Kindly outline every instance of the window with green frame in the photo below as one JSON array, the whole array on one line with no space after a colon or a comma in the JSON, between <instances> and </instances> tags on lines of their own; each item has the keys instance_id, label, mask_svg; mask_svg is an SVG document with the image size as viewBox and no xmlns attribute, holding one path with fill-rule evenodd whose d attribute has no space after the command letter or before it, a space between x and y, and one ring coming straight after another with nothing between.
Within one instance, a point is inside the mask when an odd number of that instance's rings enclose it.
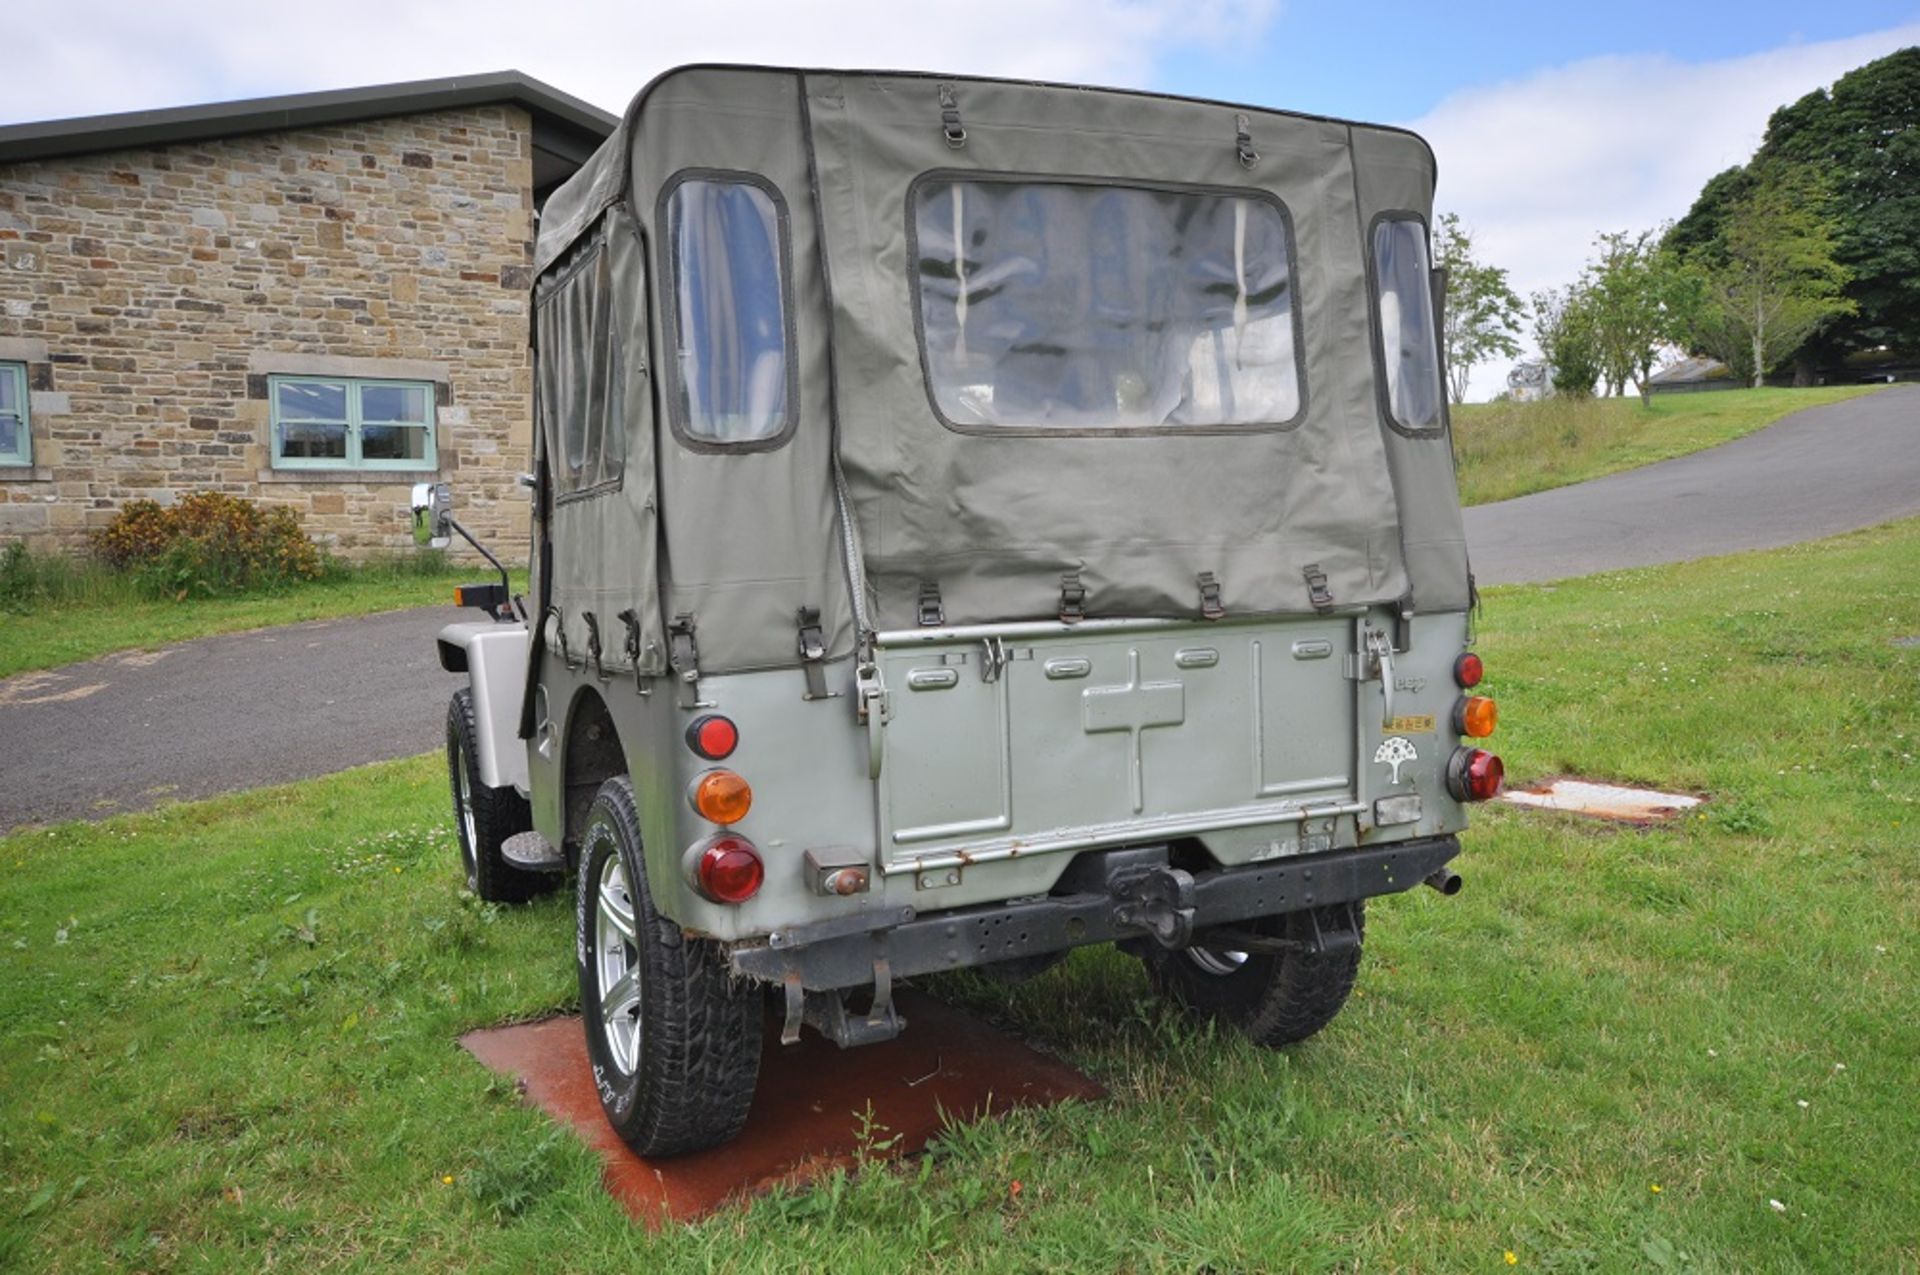
<instances>
[{"instance_id":1,"label":"window with green frame","mask_svg":"<svg viewBox=\"0 0 1920 1275\"><path fill-rule=\"evenodd\" d=\"M436 468L435 386L428 382L297 376L270 377L272 465L279 469L430 470Z\"/></svg>"},{"instance_id":2,"label":"window with green frame","mask_svg":"<svg viewBox=\"0 0 1920 1275\"><path fill-rule=\"evenodd\" d=\"M0 466L30 466L32 462L28 402L28 382L26 365L15 362L0 362Z\"/></svg>"}]
</instances>

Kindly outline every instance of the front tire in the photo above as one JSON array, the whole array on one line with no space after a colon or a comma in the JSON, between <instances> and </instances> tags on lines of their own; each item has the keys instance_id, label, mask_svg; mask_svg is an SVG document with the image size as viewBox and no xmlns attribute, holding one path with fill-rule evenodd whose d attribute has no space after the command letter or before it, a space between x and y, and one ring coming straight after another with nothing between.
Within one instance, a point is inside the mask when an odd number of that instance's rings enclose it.
<instances>
[{"instance_id":1,"label":"front tire","mask_svg":"<svg viewBox=\"0 0 1920 1275\"><path fill-rule=\"evenodd\" d=\"M589 813L581 848L576 909L578 975L589 1058L605 1114L614 1129L639 1155L661 1157L703 1150L733 1139L745 1122L755 1090L762 1045L762 999L758 989L729 975L712 941L691 938L656 910L646 878L637 810L630 780L620 776L602 784Z\"/></svg>"},{"instance_id":2,"label":"front tire","mask_svg":"<svg viewBox=\"0 0 1920 1275\"><path fill-rule=\"evenodd\" d=\"M470 688L462 688L451 697L447 725L447 756L456 830L468 889L484 901L520 904L552 888L552 878L515 868L501 856L501 846L509 837L532 828L529 802L510 786L488 787L481 780L478 761L477 728Z\"/></svg>"},{"instance_id":3,"label":"front tire","mask_svg":"<svg viewBox=\"0 0 1920 1275\"><path fill-rule=\"evenodd\" d=\"M1350 994L1359 969L1364 928L1364 905L1357 901L1350 907L1325 908L1266 918L1245 927L1258 933L1299 942L1309 942L1317 932L1352 930L1355 943L1349 948L1313 954L1298 949L1266 954L1196 944L1173 952L1154 945L1143 957L1153 986L1195 1015L1231 1025L1257 1044L1273 1049L1302 1041L1322 1030L1337 1016Z\"/></svg>"}]
</instances>

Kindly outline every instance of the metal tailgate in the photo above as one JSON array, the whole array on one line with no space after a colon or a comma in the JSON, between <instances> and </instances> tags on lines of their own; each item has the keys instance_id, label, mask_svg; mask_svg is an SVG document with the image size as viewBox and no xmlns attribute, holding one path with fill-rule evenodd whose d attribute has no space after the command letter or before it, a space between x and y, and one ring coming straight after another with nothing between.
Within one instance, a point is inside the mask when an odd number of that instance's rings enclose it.
<instances>
[{"instance_id":1,"label":"metal tailgate","mask_svg":"<svg viewBox=\"0 0 1920 1275\"><path fill-rule=\"evenodd\" d=\"M1057 632L1024 633L1025 625L970 640L914 640L882 646L877 656L887 699L879 780L883 867L962 852L971 860L1290 821L1355 802L1355 695L1345 669L1356 638L1353 616L1235 624L1087 623Z\"/></svg>"}]
</instances>

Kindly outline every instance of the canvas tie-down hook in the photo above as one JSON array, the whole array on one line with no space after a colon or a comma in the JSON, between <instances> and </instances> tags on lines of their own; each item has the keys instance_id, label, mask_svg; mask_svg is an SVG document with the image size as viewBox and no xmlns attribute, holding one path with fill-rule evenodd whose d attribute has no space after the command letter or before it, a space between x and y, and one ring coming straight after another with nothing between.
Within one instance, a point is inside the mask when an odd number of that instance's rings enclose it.
<instances>
[{"instance_id":1,"label":"canvas tie-down hook","mask_svg":"<svg viewBox=\"0 0 1920 1275\"><path fill-rule=\"evenodd\" d=\"M1237 113L1235 117L1236 129L1236 151L1239 163L1245 168L1251 169L1259 159L1259 153L1253 149L1250 131L1250 119L1246 113Z\"/></svg>"},{"instance_id":2,"label":"canvas tie-down hook","mask_svg":"<svg viewBox=\"0 0 1920 1275\"><path fill-rule=\"evenodd\" d=\"M950 85L942 84L938 89L943 131L947 145L952 149L961 149L967 142L967 133L962 124L954 91Z\"/></svg>"}]
</instances>

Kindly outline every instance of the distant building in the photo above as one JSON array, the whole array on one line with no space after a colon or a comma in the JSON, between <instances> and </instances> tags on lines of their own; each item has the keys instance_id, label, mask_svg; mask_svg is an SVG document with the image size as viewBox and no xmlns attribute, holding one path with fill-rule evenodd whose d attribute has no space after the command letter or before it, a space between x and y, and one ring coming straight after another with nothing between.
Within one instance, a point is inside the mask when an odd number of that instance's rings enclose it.
<instances>
[{"instance_id":1,"label":"distant building","mask_svg":"<svg viewBox=\"0 0 1920 1275\"><path fill-rule=\"evenodd\" d=\"M1741 388L1743 383L1724 362L1704 356L1683 357L1654 373L1648 378L1648 395L1652 395Z\"/></svg>"},{"instance_id":2,"label":"distant building","mask_svg":"<svg viewBox=\"0 0 1920 1275\"><path fill-rule=\"evenodd\" d=\"M74 547L129 500L209 488L297 509L311 533L349 553L405 543L406 490L417 479L457 479L462 521L499 538L525 531L516 477L530 453L529 285L536 208L615 128L616 118L521 74L507 73L0 128L0 538Z\"/></svg>"}]
</instances>

